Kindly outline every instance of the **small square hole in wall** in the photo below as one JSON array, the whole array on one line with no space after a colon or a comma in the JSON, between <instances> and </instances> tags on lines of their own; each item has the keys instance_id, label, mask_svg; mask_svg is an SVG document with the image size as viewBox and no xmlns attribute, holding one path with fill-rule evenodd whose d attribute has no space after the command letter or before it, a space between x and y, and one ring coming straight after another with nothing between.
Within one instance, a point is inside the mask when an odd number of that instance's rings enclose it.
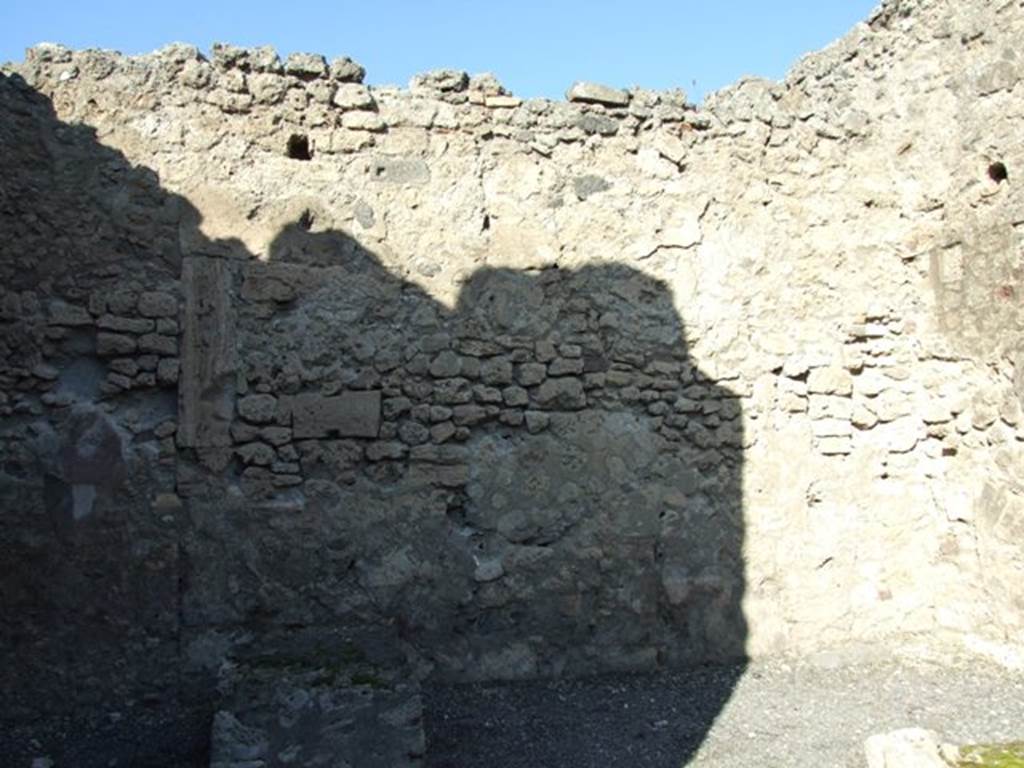
<instances>
[{"instance_id":1,"label":"small square hole in wall","mask_svg":"<svg viewBox=\"0 0 1024 768\"><path fill-rule=\"evenodd\" d=\"M312 154L308 137L300 134L293 134L288 138L287 149L287 156L292 159L307 161L312 159Z\"/></svg>"}]
</instances>

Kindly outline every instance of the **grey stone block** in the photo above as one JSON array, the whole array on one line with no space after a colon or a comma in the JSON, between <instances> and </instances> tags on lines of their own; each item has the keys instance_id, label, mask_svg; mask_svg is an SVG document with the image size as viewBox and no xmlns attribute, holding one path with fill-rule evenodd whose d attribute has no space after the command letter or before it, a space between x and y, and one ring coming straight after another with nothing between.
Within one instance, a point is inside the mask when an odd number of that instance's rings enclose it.
<instances>
[{"instance_id":1,"label":"grey stone block","mask_svg":"<svg viewBox=\"0 0 1024 768\"><path fill-rule=\"evenodd\" d=\"M298 439L326 437L332 435L347 437L378 437L381 420L381 393L377 391L347 392L340 395L328 397L313 393L305 393L286 398L285 409L291 413L294 437Z\"/></svg>"},{"instance_id":2,"label":"grey stone block","mask_svg":"<svg viewBox=\"0 0 1024 768\"><path fill-rule=\"evenodd\" d=\"M412 768L422 765L425 747L422 719L422 702L417 687L384 687L381 681L371 675L364 676L366 684L345 686L324 683L315 675L267 681L259 689L249 684L237 697L235 705L217 712L213 722L210 768L269 768L289 766L358 766L362 768Z\"/></svg>"}]
</instances>

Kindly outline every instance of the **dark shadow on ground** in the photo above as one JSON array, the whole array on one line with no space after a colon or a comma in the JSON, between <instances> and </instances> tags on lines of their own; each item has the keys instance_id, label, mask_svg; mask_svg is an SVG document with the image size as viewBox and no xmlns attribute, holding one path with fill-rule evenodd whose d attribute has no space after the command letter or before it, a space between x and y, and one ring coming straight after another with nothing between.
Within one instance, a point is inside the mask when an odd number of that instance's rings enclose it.
<instances>
[{"instance_id":1,"label":"dark shadow on ground","mask_svg":"<svg viewBox=\"0 0 1024 768\"><path fill-rule=\"evenodd\" d=\"M15 78L0 77L0 148L9 163L0 186L0 276L6 282L2 384L30 403L8 421L24 438L2 443L0 542L8 560L2 580L0 649L18 662L0 676L5 732L0 755L24 760L28 736L39 738L52 758L104 766L111 755L154 766L173 753L180 764L204 760L201 724L210 718L216 663L197 659L213 647L286 655L307 644L336 660L338 632L381 665L436 680L427 714L434 766L627 764L638 738L657 746L646 765L678 766L692 757L743 668L694 673L692 686L657 692L652 677L530 687L447 689L448 683L495 679L550 679L655 671L743 659L746 629L743 613L742 415L739 398L692 362L670 289L663 282L621 263L532 271L482 268L467 278L452 309L388 270L372 252L342 231L318 232L305 217L282 230L261 262L236 241L208 241L197 229L200 216L187 200L163 190L156 175L97 142L91 127L61 124L48 101ZM108 369L94 370L98 330L89 303L102 293L109 316L147 290L166 290L182 279L181 382L110 392L98 387ZM452 700L498 699L504 743L525 755L496 764L485 730ZM31 409L38 393L21 373L45 361L61 371L54 387L71 393L67 406ZM548 710L580 718L579 729L552 754L540 752ZM94 477L83 457L95 430L109 437L110 482ZM649 686L658 706L627 714L615 710L618 686ZM159 425L177 417L179 451L161 456ZM273 392L272 413L242 417L247 405ZM167 517L153 499L175 492L184 504ZM83 484L95 496L85 517L76 506ZM80 319L52 331L55 311ZM74 730L54 725L62 717L87 724Z\"/></svg>"},{"instance_id":2,"label":"dark shadow on ground","mask_svg":"<svg viewBox=\"0 0 1024 768\"><path fill-rule=\"evenodd\" d=\"M500 766L504 768L535 768L542 766L666 768L684 766L695 755L744 670L743 664L702 666L683 670L572 679L431 686L425 698L426 731L429 745L426 764L431 768L461 768L465 766Z\"/></svg>"}]
</instances>

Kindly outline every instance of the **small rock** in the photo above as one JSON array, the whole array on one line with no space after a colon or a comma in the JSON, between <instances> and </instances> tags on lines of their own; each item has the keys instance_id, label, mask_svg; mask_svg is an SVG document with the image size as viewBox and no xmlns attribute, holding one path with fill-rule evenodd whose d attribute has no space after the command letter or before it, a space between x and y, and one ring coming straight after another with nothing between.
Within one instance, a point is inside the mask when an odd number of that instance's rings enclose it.
<instances>
[{"instance_id":1,"label":"small rock","mask_svg":"<svg viewBox=\"0 0 1024 768\"><path fill-rule=\"evenodd\" d=\"M276 453L272 447L263 443L256 442L238 446L235 452L241 457L244 463L259 466L269 466L275 461Z\"/></svg>"},{"instance_id":2,"label":"small rock","mask_svg":"<svg viewBox=\"0 0 1024 768\"><path fill-rule=\"evenodd\" d=\"M394 460L401 459L405 454L408 448L400 442L386 441L378 441L369 445L366 450L366 458L370 461L375 462L389 459Z\"/></svg>"},{"instance_id":3,"label":"small rock","mask_svg":"<svg viewBox=\"0 0 1024 768\"><path fill-rule=\"evenodd\" d=\"M853 428L849 420L840 418L818 418L811 422L813 436L822 438L831 437L850 437L853 432Z\"/></svg>"},{"instance_id":4,"label":"small rock","mask_svg":"<svg viewBox=\"0 0 1024 768\"><path fill-rule=\"evenodd\" d=\"M427 414L427 419L432 423L436 423L445 421L451 418L453 412L450 407L437 405L433 405L428 407Z\"/></svg>"},{"instance_id":5,"label":"small rock","mask_svg":"<svg viewBox=\"0 0 1024 768\"><path fill-rule=\"evenodd\" d=\"M343 127L352 130L359 130L371 132L383 132L387 129L387 125L381 117L375 113L363 111L353 111L344 113L342 120Z\"/></svg>"},{"instance_id":6,"label":"small rock","mask_svg":"<svg viewBox=\"0 0 1024 768\"><path fill-rule=\"evenodd\" d=\"M576 410L586 407L586 398L581 381L576 378L564 377L566 378L548 379L539 387L537 394L538 401L548 408Z\"/></svg>"},{"instance_id":7,"label":"small rock","mask_svg":"<svg viewBox=\"0 0 1024 768\"><path fill-rule=\"evenodd\" d=\"M519 366L516 373L517 379L522 386L527 387L541 383L546 378L547 372L546 365L539 363L524 363Z\"/></svg>"},{"instance_id":8,"label":"small rock","mask_svg":"<svg viewBox=\"0 0 1024 768\"><path fill-rule=\"evenodd\" d=\"M523 424L525 419L524 414L521 410L516 409L506 409L502 410L499 416L499 420L502 424L517 427Z\"/></svg>"},{"instance_id":9,"label":"small rock","mask_svg":"<svg viewBox=\"0 0 1024 768\"><path fill-rule=\"evenodd\" d=\"M566 97L570 102L597 103L612 106L623 107L629 105L630 95L626 91L591 82L575 82L566 93Z\"/></svg>"},{"instance_id":10,"label":"small rock","mask_svg":"<svg viewBox=\"0 0 1024 768\"><path fill-rule=\"evenodd\" d=\"M601 192L608 190L612 186L602 177L593 174L576 177L573 181L573 185L576 196L581 201Z\"/></svg>"},{"instance_id":11,"label":"small rock","mask_svg":"<svg viewBox=\"0 0 1024 768\"><path fill-rule=\"evenodd\" d=\"M365 76L365 68L350 58L348 57L339 57L332 60L330 64L330 75L331 79L340 82L362 83Z\"/></svg>"},{"instance_id":12,"label":"small rock","mask_svg":"<svg viewBox=\"0 0 1024 768\"><path fill-rule=\"evenodd\" d=\"M451 421L446 421L440 423L434 424L430 429L431 440L435 443L444 443L456 434L456 428Z\"/></svg>"},{"instance_id":13,"label":"small rock","mask_svg":"<svg viewBox=\"0 0 1024 768\"><path fill-rule=\"evenodd\" d=\"M484 403L503 403L501 391L493 387L478 385L473 388L474 398L478 401Z\"/></svg>"},{"instance_id":14,"label":"small rock","mask_svg":"<svg viewBox=\"0 0 1024 768\"><path fill-rule=\"evenodd\" d=\"M688 153L688 149L685 143L678 138L670 134L661 134L654 140L653 147L660 155L673 163L678 164L682 162Z\"/></svg>"},{"instance_id":15,"label":"small rock","mask_svg":"<svg viewBox=\"0 0 1024 768\"><path fill-rule=\"evenodd\" d=\"M176 298L170 294L162 292L144 292L139 295L137 307L140 314L149 318L173 317L177 315L178 306Z\"/></svg>"},{"instance_id":16,"label":"small rock","mask_svg":"<svg viewBox=\"0 0 1024 768\"><path fill-rule=\"evenodd\" d=\"M866 740L864 747L869 768L950 768L941 755L941 745L936 733L919 728L910 728L872 736Z\"/></svg>"},{"instance_id":17,"label":"small rock","mask_svg":"<svg viewBox=\"0 0 1024 768\"><path fill-rule=\"evenodd\" d=\"M548 414L536 411L527 411L525 414L525 420L528 432L531 434L536 434L546 429L550 424L550 417Z\"/></svg>"},{"instance_id":18,"label":"small rock","mask_svg":"<svg viewBox=\"0 0 1024 768\"><path fill-rule=\"evenodd\" d=\"M581 130L588 135L598 134L604 136L614 136L618 131L618 122L610 117L589 112L584 114L580 115L576 123Z\"/></svg>"},{"instance_id":19,"label":"small rock","mask_svg":"<svg viewBox=\"0 0 1024 768\"><path fill-rule=\"evenodd\" d=\"M256 72L280 73L282 68L281 63L276 50L271 45L265 45L247 49L247 55L249 67Z\"/></svg>"},{"instance_id":20,"label":"small rock","mask_svg":"<svg viewBox=\"0 0 1024 768\"><path fill-rule=\"evenodd\" d=\"M522 105L522 100L513 96L502 95L498 96L486 96L484 103L486 107L495 109L502 108L514 108Z\"/></svg>"},{"instance_id":21,"label":"small rock","mask_svg":"<svg viewBox=\"0 0 1024 768\"><path fill-rule=\"evenodd\" d=\"M109 314L105 314L98 319L96 324L99 328L120 333L132 333L139 334L151 332L155 326L152 319L148 319L118 316Z\"/></svg>"},{"instance_id":22,"label":"small rock","mask_svg":"<svg viewBox=\"0 0 1024 768\"><path fill-rule=\"evenodd\" d=\"M807 384L808 392L814 394L833 394L843 396L848 396L852 395L853 382L851 374L843 368L830 366L812 369L808 377Z\"/></svg>"},{"instance_id":23,"label":"small rock","mask_svg":"<svg viewBox=\"0 0 1024 768\"><path fill-rule=\"evenodd\" d=\"M492 73L483 73L471 76L469 86L470 91L478 92L482 94L486 97L502 96L507 94L506 90Z\"/></svg>"},{"instance_id":24,"label":"small rock","mask_svg":"<svg viewBox=\"0 0 1024 768\"><path fill-rule=\"evenodd\" d=\"M463 71L444 69L439 69L415 75L410 81L410 90L430 90L446 92L458 92L465 91L469 85L469 75Z\"/></svg>"},{"instance_id":25,"label":"small rock","mask_svg":"<svg viewBox=\"0 0 1024 768\"><path fill-rule=\"evenodd\" d=\"M178 358L164 358L159 360L156 374L158 383L166 386L176 384L179 377L180 364Z\"/></svg>"},{"instance_id":26,"label":"small rock","mask_svg":"<svg viewBox=\"0 0 1024 768\"><path fill-rule=\"evenodd\" d=\"M47 392L41 395L40 399L42 403L50 407L61 408L69 406L75 402L75 398L71 393L63 392L59 393Z\"/></svg>"},{"instance_id":27,"label":"small rock","mask_svg":"<svg viewBox=\"0 0 1024 768\"><path fill-rule=\"evenodd\" d=\"M160 493L154 499L152 503L152 508L155 514L162 514L175 513L181 511L184 505L179 496L173 493Z\"/></svg>"},{"instance_id":28,"label":"small rock","mask_svg":"<svg viewBox=\"0 0 1024 768\"><path fill-rule=\"evenodd\" d=\"M265 394L256 394L241 398L238 402L238 411L242 418L257 424L264 424L272 421L276 415L277 407L277 399L273 395Z\"/></svg>"},{"instance_id":29,"label":"small rock","mask_svg":"<svg viewBox=\"0 0 1024 768\"><path fill-rule=\"evenodd\" d=\"M72 57L72 50L60 44L48 42L42 42L26 50L26 60L33 61L59 63L63 63L71 61ZM41 758L39 759L49 760L49 758Z\"/></svg>"},{"instance_id":30,"label":"small rock","mask_svg":"<svg viewBox=\"0 0 1024 768\"><path fill-rule=\"evenodd\" d=\"M224 43L214 42L211 48L212 60L214 66L218 69L225 70L240 66L248 63L248 51L244 48Z\"/></svg>"},{"instance_id":31,"label":"small rock","mask_svg":"<svg viewBox=\"0 0 1024 768\"><path fill-rule=\"evenodd\" d=\"M44 363L38 363L32 370L32 375L42 380L51 381L55 380L59 377L59 373L58 369L51 365Z\"/></svg>"},{"instance_id":32,"label":"small rock","mask_svg":"<svg viewBox=\"0 0 1024 768\"><path fill-rule=\"evenodd\" d=\"M249 89L260 104L275 104L281 101L287 91L288 80L277 75L264 73L250 76L249 81Z\"/></svg>"},{"instance_id":33,"label":"small rock","mask_svg":"<svg viewBox=\"0 0 1024 768\"><path fill-rule=\"evenodd\" d=\"M456 405L453 410L455 424L461 426L467 426L475 424L485 420L489 414L485 407L474 404L464 404L462 405Z\"/></svg>"},{"instance_id":34,"label":"small rock","mask_svg":"<svg viewBox=\"0 0 1024 768\"><path fill-rule=\"evenodd\" d=\"M927 424L939 424L948 422L953 420L953 415L947 403L934 400L930 400L923 405L920 410L920 418Z\"/></svg>"},{"instance_id":35,"label":"small rock","mask_svg":"<svg viewBox=\"0 0 1024 768\"><path fill-rule=\"evenodd\" d=\"M124 375L113 373L108 373L106 380L107 386L106 391L112 393L121 390L129 390L132 386L132 380Z\"/></svg>"},{"instance_id":36,"label":"small rock","mask_svg":"<svg viewBox=\"0 0 1024 768\"><path fill-rule=\"evenodd\" d=\"M213 743L211 763L230 764L263 765L262 759L267 755L269 748L268 738L262 730L245 726L231 712L217 711L214 717L212 743Z\"/></svg>"},{"instance_id":37,"label":"small rock","mask_svg":"<svg viewBox=\"0 0 1024 768\"><path fill-rule=\"evenodd\" d=\"M160 359L158 356L150 354L144 354L146 355L141 355L136 359L139 369L149 371L157 371Z\"/></svg>"},{"instance_id":38,"label":"small rock","mask_svg":"<svg viewBox=\"0 0 1024 768\"><path fill-rule=\"evenodd\" d=\"M548 375L554 377L573 375L577 375L583 373L584 364L582 359L578 358L557 358L548 364Z\"/></svg>"},{"instance_id":39,"label":"small rock","mask_svg":"<svg viewBox=\"0 0 1024 768\"><path fill-rule=\"evenodd\" d=\"M500 357L487 360L481 367L481 377L484 383L492 385L498 384L503 385L512 383L513 379L513 368L511 360L505 357Z\"/></svg>"},{"instance_id":40,"label":"small rock","mask_svg":"<svg viewBox=\"0 0 1024 768\"><path fill-rule=\"evenodd\" d=\"M529 401L528 392L523 388L515 385L511 385L502 389L502 397L506 405L514 407L527 405Z\"/></svg>"},{"instance_id":41,"label":"small rock","mask_svg":"<svg viewBox=\"0 0 1024 768\"><path fill-rule=\"evenodd\" d=\"M343 109L356 110L375 110L377 105L369 89L365 85L347 82L339 85L332 99L334 105Z\"/></svg>"},{"instance_id":42,"label":"small rock","mask_svg":"<svg viewBox=\"0 0 1024 768\"><path fill-rule=\"evenodd\" d=\"M851 437L839 436L817 438L815 445L816 449L824 455L847 455L852 452Z\"/></svg>"},{"instance_id":43,"label":"small rock","mask_svg":"<svg viewBox=\"0 0 1024 768\"><path fill-rule=\"evenodd\" d=\"M156 334L146 334L139 338L138 343L140 351L157 353L161 355L172 356L177 355L177 339L173 337Z\"/></svg>"},{"instance_id":44,"label":"small rock","mask_svg":"<svg viewBox=\"0 0 1024 768\"><path fill-rule=\"evenodd\" d=\"M433 360L430 366L430 371L431 375L437 378L450 378L459 375L462 367L460 357L454 352L450 350L444 350Z\"/></svg>"},{"instance_id":45,"label":"small rock","mask_svg":"<svg viewBox=\"0 0 1024 768\"><path fill-rule=\"evenodd\" d=\"M494 560L487 560L477 563L474 573L474 579L478 582L488 582L496 580L500 578L504 575L504 568L499 558Z\"/></svg>"},{"instance_id":46,"label":"small rock","mask_svg":"<svg viewBox=\"0 0 1024 768\"><path fill-rule=\"evenodd\" d=\"M75 305L70 305L60 301L55 301L49 305L49 311L50 323L54 325L69 326L76 326L89 325L93 322L92 317L88 311L83 307Z\"/></svg>"},{"instance_id":47,"label":"small rock","mask_svg":"<svg viewBox=\"0 0 1024 768\"><path fill-rule=\"evenodd\" d=\"M430 438L430 433L426 427L415 421L405 421L399 426L398 435L400 440L408 445L419 445L427 442Z\"/></svg>"},{"instance_id":48,"label":"small rock","mask_svg":"<svg viewBox=\"0 0 1024 768\"><path fill-rule=\"evenodd\" d=\"M292 434L292 430L288 427L265 427L259 431L260 438L273 445L278 447L286 445L291 440Z\"/></svg>"},{"instance_id":49,"label":"small rock","mask_svg":"<svg viewBox=\"0 0 1024 768\"><path fill-rule=\"evenodd\" d=\"M287 73L301 77L321 77L327 74L327 65L324 57L318 54L304 53L292 53L287 58L285 62L285 69Z\"/></svg>"},{"instance_id":50,"label":"small rock","mask_svg":"<svg viewBox=\"0 0 1024 768\"><path fill-rule=\"evenodd\" d=\"M96 348L96 353L101 356L119 356L133 353L136 349L136 344L135 339L129 336L102 332L97 335Z\"/></svg>"}]
</instances>

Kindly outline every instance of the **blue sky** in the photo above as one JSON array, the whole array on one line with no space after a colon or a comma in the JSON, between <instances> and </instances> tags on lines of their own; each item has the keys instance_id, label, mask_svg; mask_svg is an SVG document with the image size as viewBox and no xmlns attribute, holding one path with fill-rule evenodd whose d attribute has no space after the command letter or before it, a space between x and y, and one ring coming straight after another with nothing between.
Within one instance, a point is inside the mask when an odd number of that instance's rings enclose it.
<instances>
[{"instance_id":1,"label":"blue sky","mask_svg":"<svg viewBox=\"0 0 1024 768\"><path fill-rule=\"evenodd\" d=\"M245 45L272 44L282 56L294 50L351 56L367 68L367 82L405 84L413 73L447 66L472 72L491 71L519 96L560 98L575 79L593 80L621 87L636 85L660 89L682 86L694 100L748 73L778 80L801 54L827 45L869 14L877 0L783 0L782 4L751 0L675 0L519 0L510 3L481 0L363 0L359 2L315 0L211 0L53 1L46 3L7 0L0 32L0 61L21 60L26 47L45 40L74 46L112 48L127 53L145 53L173 41L191 42L206 52L215 40Z\"/></svg>"}]
</instances>

